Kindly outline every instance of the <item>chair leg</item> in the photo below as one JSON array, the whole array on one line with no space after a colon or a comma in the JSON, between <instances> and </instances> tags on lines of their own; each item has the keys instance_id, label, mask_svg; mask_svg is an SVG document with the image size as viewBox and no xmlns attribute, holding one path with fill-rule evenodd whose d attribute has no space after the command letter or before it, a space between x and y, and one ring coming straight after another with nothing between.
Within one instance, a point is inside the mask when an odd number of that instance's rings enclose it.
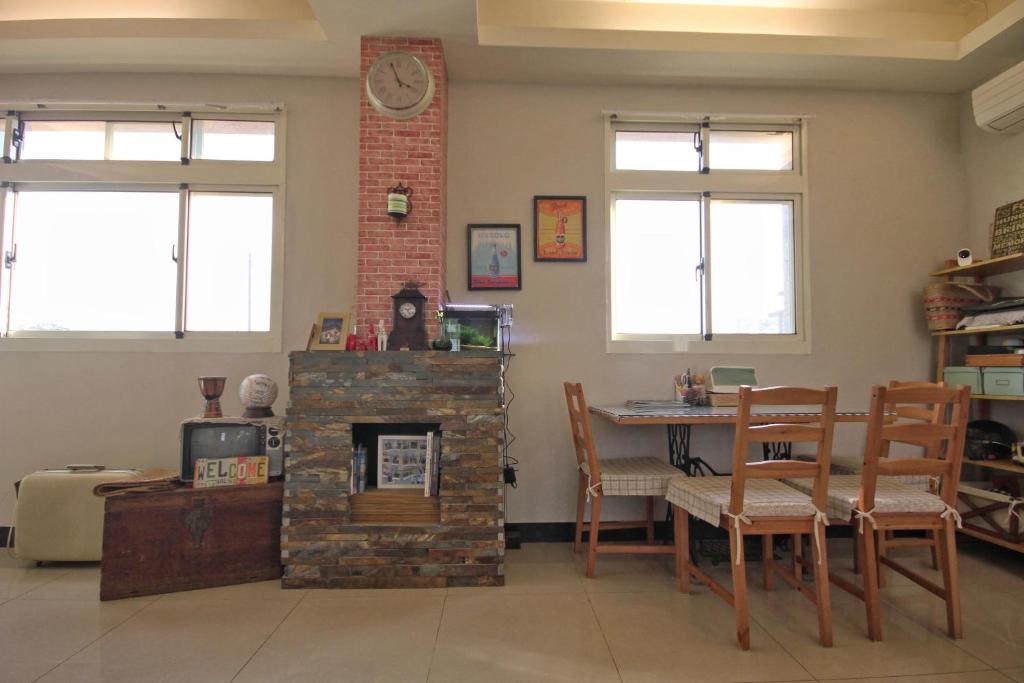
<instances>
[{"instance_id":1,"label":"chair leg","mask_svg":"<svg viewBox=\"0 0 1024 683\"><path fill-rule=\"evenodd\" d=\"M861 541L861 565L864 587L864 597L868 626L868 635L871 640L879 642L882 638L881 631L880 602L877 573L878 566L874 531L869 525L863 532L857 534Z\"/></svg>"},{"instance_id":2,"label":"chair leg","mask_svg":"<svg viewBox=\"0 0 1024 683\"><path fill-rule=\"evenodd\" d=\"M803 568L802 559L803 553L802 534L793 534L791 538L792 548L792 572L799 582L803 580Z\"/></svg>"},{"instance_id":3,"label":"chair leg","mask_svg":"<svg viewBox=\"0 0 1024 683\"><path fill-rule=\"evenodd\" d=\"M647 496L645 501L646 525L646 535L648 544L653 544L655 540L654 517L654 496Z\"/></svg>"},{"instance_id":4,"label":"chair leg","mask_svg":"<svg viewBox=\"0 0 1024 683\"><path fill-rule=\"evenodd\" d=\"M599 495L595 495L592 499L591 506L591 517L589 534L588 538L586 575L589 579L594 577L597 555L597 550L599 539L599 531L601 504L603 496Z\"/></svg>"},{"instance_id":5,"label":"chair leg","mask_svg":"<svg viewBox=\"0 0 1024 683\"><path fill-rule=\"evenodd\" d=\"M576 521L574 543L573 550L575 554L581 552L586 502L586 479L581 473L579 476L576 512Z\"/></svg>"},{"instance_id":6,"label":"chair leg","mask_svg":"<svg viewBox=\"0 0 1024 683\"><path fill-rule=\"evenodd\" d=\"M879 588L884 588L886 584L888 568L881 562L881 558L885 556L888 550L887 541L891 539L893 532L886 530L878 532L877 537L877 551L879 560L877 564L878 580L878 584Z\"/></svg>"},{"instance_id":7,"label":"chair leg","mask_svg":"<svg viewBox=\"0 0 1024 683\"><path fill-rule=\"evenodd\" d=\"M675 552L676 575L680 592L689 593L690 588L689 553L689 516L687 511L674 505L673 516Z\"/></svg>"},{"instance_id":8,"label":"chair leg","mask_svg":"<svg viewBox=\"0 0 1024 683\"><path fill-rule=\"evenodd\" d=\"M773 537L770 533L761 536L762 542L762 553L763 559L762 564L763 584L765 591L772 591L774 588L774 577L772 565L774 561L773 554Z\"/></svg>"},{"instance_id":9,"label":"chair leg","mask_svg":"<svg viewBox=\"0 0 1024 683\"><path fill-rule=\"evenodd\" d=\"M937 570L941 569L940 557L941 547L941 532L936 530L928 530L926 533L927 537L931 539L930 553L932 566L933 569Z\"/></svg>"},{"instance_id":10,"label":"chair leg","mask_svg":"<svg viewBox=\"0 0 1024 683\"><path fill-rule=\"evenodd\" d=\"M821 540L820 548L812 540L812 555L819 626L819 639L822 646L831 648L833 644L832 623L832 612L831 608L828 570L827 547L825 540L825 526L817 522L818 530L818 536Z\"/></svg>"},{"instance_id":11,"label":"chair leg","mask_svg":"<svg viewBox=\"0 0 1024 683\"><path fill-rule=\"evenodd\" d=\"M863 560L862 556L863 550L863 544L855 529L851 538L853 546L853 573L857 575L861 574L861 568L863 565Z\"/></svg>"},{"instance_id":12,"label":"chair leg","mask_svg":"<svg viewBox=\"0 0 1024 683\"><path fill-rule=\"evenodd\" d=\"M938 532L941 543L941 566L944 584L948 631L951 638L958 639L963 638L961 611L959 577L954 521L947 519L944 529Z\"/></svg>"},{"instance_id":13,"label":"chair leg","mask_svg":"<svg viewBox=\"0 0 1024 683\"><path fill-rule=\"evenodd\" d=\"M736 552L737 544L743 542L742 535L734 527L730 527L729 532L730 560L732 571L733 591L736 620L736 632L738 641L742 649L749 650L750 646L749 620L747 598L747 590L744 561L736 562Z\"/></svg>"}]
</instances>

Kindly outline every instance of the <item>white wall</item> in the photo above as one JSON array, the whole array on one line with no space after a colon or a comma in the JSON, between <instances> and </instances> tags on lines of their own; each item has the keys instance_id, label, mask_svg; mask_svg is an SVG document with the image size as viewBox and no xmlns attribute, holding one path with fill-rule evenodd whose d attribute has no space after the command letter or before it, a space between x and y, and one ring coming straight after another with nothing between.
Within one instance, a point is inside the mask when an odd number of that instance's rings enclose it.
<instances>
[{"instance_id":1,"label":"white wall","mask_svg":"<svg viewBox=\"0 0 1024 683\"><path fill-rule=\"evenodd\" d=\"M511 382L517 396L511 411L513 429L519 438L512 451L521 460L520 489L509 494L508 520L520 522L571 520L575 483L561 382L567 379L582 381L593 404L670 395L670 375L688 367L748 363L758 366L763 383L839 384L841 406L865 407L869 385L893 378L926 377L931 365L919 298L928 271L963 241L967 208L959 149L957 98L942 96L743 89L558 87L451 83L449 133L449 288L454 300L510 302L516 304ZM800 356L609 355L603 349L606 240L604 223L602 109L803 114L814 116L809 126L810 216L813 354ZM249 372L268 372L286 386L287 354L0 353L0 485L0 512L10 508L11 482L34 469L95 460L113 465L176 466L177 422L201 409L195 376L228 374L225 411L237 413L236 383ZM288 109L284 349L302 348L316 311L350 307L354 301L357 173L357 83L353 80L114 74L59 76L0 76L4 98L284 101ZM518 293L465 292L465 224L503 221L523 224L524 290ZM530 260L533 194L586 194L589 199L589 261L585 264L535 264ZM602 426L596 428L602 455L666 452L664 429ZM719 465L725 465L730 434L722 427L695 430L693 450ZM848 449L859 448L859 430L843 427L839 442Z\"/></svg>"},{"instance_id":2,"label":"white wall","mask_svg":"<svg viewBox=\"0 0 1024 683\"><path fill-rule=\"evenodd\" d=\"M517 395L511 411L512 428L519 438L511 452L521 460L520 487L508 495L510 521L565 521L573 518L574 466L561 381L581 381L592 404L621 402L630 398L671 398L670 376L689 367L704 370L715 364L753 364L763 383L838 384L841 407L866 408L870 385L896 378L927 378L931 354L919 297L928 272L963 239L966 206L958 139L958 104L955 97L814 91L631 87L608 88L489 84L453 82L450 89L449 152L449 289L454 300L514 303L515 319L510 383ZM809 114L810 220L813 354L796 356L625 355L605 353L605 264L607 245L603 200L603 109L650 111ZM523 292L467 292L465 284L465 224L473 222L511 222L523 225ZM584 264L532 262L532 196L536 194L580 194L588 196L588 262ZM629 452L662 455L667 451L664 427L629 428L597 424L596 436L603 458ZM731 433L724 427L695 428L692 449L716 465L727 466ZM840 428L840 447L860 449L859 428Z\"/></svg>"},{"instance_id":3,"label":"white wall","mask_svg":"<svg viewBox=\"0 0 1024 683\"><path fill-rule=\"evenodd\" d=\"M960 99L961 117L961 138L967 182L966 188L968 231L964 246L970 247L977 257L986 258L990 255L991 231L996 208L1024 198L1024 132L1009 136L997 135L983 131L975 123L971 103L970 93L965 93ZM1019 439L1024 437L1024 415L1016 406L992 402L990 418L1006 423L1015 430ZM990 281L1003 287L1002 296L1024 296L1024 273L1014 273L994 278ZM962 350L964 341L960 342L956 348Z\"/></svg>"},{"instance_id":4,"label":"white wall","mask_svg":"<svg viewBox=\"0 0 1024 683\"><path fill-rule=\"evenodd\" d=\"M228 385L222 401L226 414L240 414L237 385L245 375L261 372L274 376L283 390L274 410L282 415L286 406L287 350L303 348L317 311L346 310L354 305L356 225L358 92L355 80L304 78L266 78L177 75L68 75L0 76L0 91L4 99L26 99L191 102L283 102L287 109L287 168L283 353L270 354L0 352L0 524L7 524L13 501L13 481L36 469L94 461L112 466L177 467L178 423L203 408L195 378L201 375L228 375Z\"/></svg>"}]
</instances>

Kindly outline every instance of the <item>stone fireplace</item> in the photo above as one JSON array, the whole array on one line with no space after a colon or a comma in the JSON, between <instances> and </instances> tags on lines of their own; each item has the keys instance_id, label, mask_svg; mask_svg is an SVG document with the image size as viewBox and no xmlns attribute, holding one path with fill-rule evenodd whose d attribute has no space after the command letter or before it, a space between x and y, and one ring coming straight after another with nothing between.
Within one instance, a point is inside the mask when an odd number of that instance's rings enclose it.
<instances>
[{"instance_id":1,"label":"stone fireplace","mask_svg":"<svg viewBox=\"0 0 1024 683\"><path fill-rule=\"evenodd\" d=\"M292 352L282 539L284 587L362 588L369 587L438 587L504 585L503 485L500 456L503 433L502 403L499 391L500 355L495 352ZM371 490L355 494L350 487L354 431L369 425L411 425L437 427L442 435L439 495L425 497L421 491Z\"/></svg>"}]
</instances>

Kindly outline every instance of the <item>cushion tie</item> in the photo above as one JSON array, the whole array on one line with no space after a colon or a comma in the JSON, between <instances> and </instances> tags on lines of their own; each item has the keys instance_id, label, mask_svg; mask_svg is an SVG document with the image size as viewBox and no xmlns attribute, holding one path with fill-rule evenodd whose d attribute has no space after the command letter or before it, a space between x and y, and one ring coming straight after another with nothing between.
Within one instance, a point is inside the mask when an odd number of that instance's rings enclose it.
<instances>
[{"instance_id":1,"label":"cushion tie","mask_svg":"<svg viewBox=\"0 0 1024 683\"><path fill-rule=\"evenodd\" d=\"M865 512L855 508L853 511L856 519L859 520L858 533L863 534L864 532L864 520L866 519L871 523L872 528L877 529L877 525L873 515L875 509L873 508L869 511Z\"/></svg>"},{"instance_id":2,"label":"cushion tie","mask_svg":"<svg viewBox=\"0 0 1024 683\"><path fill-rule=\"evenodd\" d=\"M578 469L586 474L588 485L586 489L586 502L589 503L592 496L597 496L597 491L601 486L602 482L592 483L591 475L588 468L585 467L584 463L578 463Z\"/></svg>"},{"instance_id":3,"label":"cushion tie","mask_svg":"<svg viewBox=\"0 0 1024 683\"><path fill-rule=\"evenodd\" d=\"M1024 508L1024 499L1014 498L1010 500L1007 513L1009 518L1016 515L1020 523L1024 524L1024 510L1017 510L1017 506Z\"/></svg>"},{"instance_id":4,"label":"cushion tie","mask_svg":"<svg viewBox=\"0 0 1024 683\"><path fill-rule=\"evenodd\" d=\"M753 521L742 511L736 514L728 512L723 512L723 514L732 520L731 524L736 530L736 541L735 564L738 565L742 563L743 542L740 524L743 523L750 525Z\"/></svg>"},{"instance_id":5,"label":"cushion tie","mask_svg":"<svg viewBox=\"0 0 1024 683\"><path fill-rule=\"evenodd\" d=\"M940 518L945 519L949 519L951 516L955 521L958 530L963 528L961 515L955 508L944 502L945 510L940 514Z\"/></svg>"},{"instance_id":6,"label":"cushion tie","mask_svg":"<svg viewBox=\"0 0 1024 683\"><path fill-rule=\"evenodd\" d=\"M819 527L819 522L821 526L829 526L829 521L826 513L820 510L815 507L813 533L817 554L817 564L821 565L821 543Z\"/></svg>"}]
</instances>

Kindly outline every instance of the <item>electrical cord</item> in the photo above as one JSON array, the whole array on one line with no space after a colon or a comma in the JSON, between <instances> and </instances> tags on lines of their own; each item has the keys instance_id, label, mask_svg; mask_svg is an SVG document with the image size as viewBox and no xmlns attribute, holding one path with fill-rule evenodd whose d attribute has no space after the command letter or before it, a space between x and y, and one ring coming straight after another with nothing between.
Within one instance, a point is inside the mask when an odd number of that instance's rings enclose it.
<instances>
[{"instance_id":1,"label":"electrical cord","mask_svg":"<svg viewBox=\"0 0 1024 683\"><path fill-rule=\"evenodd\" d=\"M504 396L503 405L503 434L502 459L505 484L517 489L516 471L520 461L509 454L509 447L515 442L516 437L510 428L509 407L515 398L515 394L508 383L506 376L514 354L511 350L511 335L509 326L504 326L499 329L502 336L502 362L501 377Z\"/></svg>"}]
</instances>

